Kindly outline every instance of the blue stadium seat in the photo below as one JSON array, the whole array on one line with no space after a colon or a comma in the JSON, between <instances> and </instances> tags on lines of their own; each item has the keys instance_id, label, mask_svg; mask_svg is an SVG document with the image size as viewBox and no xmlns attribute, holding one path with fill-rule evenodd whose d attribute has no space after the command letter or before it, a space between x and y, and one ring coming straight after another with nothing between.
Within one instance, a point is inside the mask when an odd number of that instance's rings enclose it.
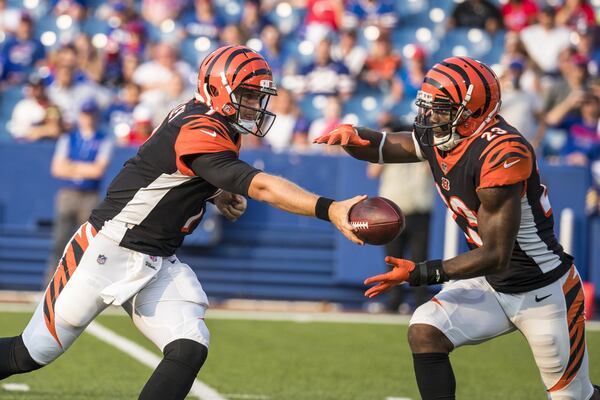
<instances>
[{"instance_id":1,"label":"blue stadium seat","mask_svg":"<svg viewBox=\"0 0 600 400\"><path fill-rule=\"evenodd\" d=\"M375 91L360 93L355 93L355 95L343 104L343 115L354 114L358 117L358 123L362 125L373 126L378 125L378 119L383 109L383 95Z\"/></svg>"},{"instance_id":2,"label":"blue stadium seat","mask_svg":"<svg viewBox=\"0 0 600 400\"><path fill-rule=\"evenodd\" d=\"M312 95L307 93L299 102L299 107L301 110L303 115L308 121L312 121L318 118L322 117L322 108L318 107L318 100L318 98L316 102L315 99L319 96Z\"/></svg>"},{"instance_id":3,"label":"blue stadium seat","mask_svg":"<svg viewBox=\"0 0 600 400\"><path fill-rule=\"evenodd\" d=\"M294 36L290 36L290 37L282 39L282 47L285 48L286 52L292 60L293 60L297 63L298 67L301 67L309 64L313 62L314 58L314 52L309 54L305 54L301 53L299 48L303 42L302 39Z\"/></svg>"},{"instance_id":4,"label":"blue stadium seat","mask_svg":"<svg viewBox=\"0 0 600 400\"><path fill-rule=\"evenodd\" d=\"M396 10L401 19L405 19L408 17L414 16L418 14L426 13L429 9L429 0L414 0L410 1L396 1Z\"/></svg>"},{"instance_id":5,"label":"blue stadium seat","mask_svg":"<svg viewBox=\"0 0 600 400\"><path fill-rule=\"evenodd\" d=\"M464 55L478 59L483 59L490 51L492 47L492 42L489 36L485 31L477 29L471 29L461 28L447 31L441 40L438 51L434 55L433 59L437 60L442 59L456 55Z\"/></svg>"},{"instance_id":6,"label":"blue stadium seat","mask_svg":"<svg viewBox=\"0 0 600 400\"><path fill-rule=\"evenodd\" d=\"M83 23L82 30L90 36L100 33L106 34L109 30L109 26L106 22L93 16L86 19Z\"/></svg>"},{"instance_id":7,"label":"blue stadium seat","mask_svg":"<svg viewBox=\"0 0 600 400\"><path fill-rule=\"evenodd\" d=\"M35 36L39 37L43 33L47 31L51 31L56 33L60 32L56 24L56 18L51 12L40 17L35 23Z\"/></svg>"},{"instance_id":8,"label":"blue stadium seat","mask_svg":"<svg viewBox=\"0 0 600 400\"><path fill-rule=\"evenodd\" d=\"M298 29L302 29L302 24L304 20L305 14L305 9L292 8L290 15L283 17L279 15L277 11L278 7L276 5L266 16L267 20L277 27L279 31L282 35L287 35L296 33Z\"/></svg>"},{"instance_id":9,"label":"blue stadium seat","mask_svg":"<svg viewBox=\"0 0 600 400\"><path fill-rule=\"evenodd\" d=\"M215 12L224 20L226 24L236 24L239 22L243 8L243 3L239 0L230 0L225 2L219 2L215 7Z\"/></svg>"},{"instance_id":10,"label":"blue stadium seat","mask_svg":"<svg viewBox=\"0 0 600 400\"><path fill-rule=\"evenodd\" d=\"M3 126L0 126L0 132L5 132L5 124L10 120L12 113L13 109L17 102L23 98L23 86L11 86L3 90L0 99L0 121L2 121Z\"/></svg>"},{"instance_id":11,"label":"blue stadium seat","mask_svg":"<svg viewBox=\"0 0 600 400\"><path fill-rule=\"evenodd\" d=\"M394 48L400 51L408 44L417 44L426 50L428 54L431 54L438 49L439 43L433 30L426 28L404 27L393 30L391 34L391 41Z\"/></svg>"}]
</instances>

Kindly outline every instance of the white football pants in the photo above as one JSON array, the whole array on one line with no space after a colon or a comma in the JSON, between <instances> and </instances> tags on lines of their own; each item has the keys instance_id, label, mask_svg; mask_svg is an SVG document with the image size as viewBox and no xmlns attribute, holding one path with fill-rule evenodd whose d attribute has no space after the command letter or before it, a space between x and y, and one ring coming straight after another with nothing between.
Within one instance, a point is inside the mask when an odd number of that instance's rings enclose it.
<instances>
[{"instance_id":1,"label":"white football pants","mask_svg":"<svg viewBox=\"0 0 600 400\"><path fill-rule=\"evenodd\" d=\"M205 312L209 305L207 298L195 274L188 265L180 262L175 256L167 257L150 256L121 247L115 242L93 228L89 223L84 223L75 234L67 246L60 263L41 301L22 335L24 343L33 359L41 365L50 363L67 350L93 319L109 305L122 305L132 319L136 327L162 351L168 343L181 338L194 340L208 347L209 343L209 333L204 321Z\"/></svg>"},{"instance_id":2,"label":"white football pants","mask_svg":"<svg viewBox=\"0 0 600 400\"><path fill-rule=\"evenodd\" d=\"M411 319L410 324L426 324L438 328L456 347L480 343L518 329L526 338L531 348L549 398L553 400L587 400L592 396L593 390L588 371L588 357L586 347L583 309L584 305L584 295L580 278L574 265L570 270L558 280L549 285L533 291L515 294L497 293L483 277L449 282L432 300L418 308Z\"/></svg>"}]
</instances>

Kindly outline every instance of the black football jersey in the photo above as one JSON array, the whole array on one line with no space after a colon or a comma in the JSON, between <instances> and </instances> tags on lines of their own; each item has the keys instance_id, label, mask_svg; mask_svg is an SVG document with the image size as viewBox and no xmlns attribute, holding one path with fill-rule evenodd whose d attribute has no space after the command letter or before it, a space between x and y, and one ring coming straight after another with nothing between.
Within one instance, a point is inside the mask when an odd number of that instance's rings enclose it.
<instances>
[{"instance_id":1,"label":"black football jersey","mask_svg":"<svg viewBox=\"0 0 600 400\"><path fill-rule=\"evenodd\" d=\"M192 232L202 218L207 201L219 193L219 189L197 175L184 160L186 156L211 153L233 152L238 158L241 141L240 137L227 120L197 100L192 99L172 110L152 135L139 149L136 155L127 161L121 171L110 184L106 198L92 213L90 221L95 228L118 242L121 246L155 256L170 256L180 247L185 236Z\"/></svg>"},{"instance_id":2,"label":"black football jersey","mask_svg":"<svg viewBox=\"0 0 600 400\"><path fill-rule=\"evenodd\" d=\"M501 117L497 116L494 123L482 133L461 143L452 152L444 153L436 148L422 145L418 139L414 137L422 156L430 165L438 192L448 208L452 211L454 219L464 233L470 248L474 249L482 245L477 226L477 215L480 205L477 191L484 188L515 184L519 182L525 183L521 199L521 221L509 266L505 271L485 276L491 286L499 292L514 293L529 291L542 287L556 280L565 273L572 264L573 258L563 251L554 234L554 222L546 187L541 183L534 151L526 139Z\"/></svg>"}]
</instances>

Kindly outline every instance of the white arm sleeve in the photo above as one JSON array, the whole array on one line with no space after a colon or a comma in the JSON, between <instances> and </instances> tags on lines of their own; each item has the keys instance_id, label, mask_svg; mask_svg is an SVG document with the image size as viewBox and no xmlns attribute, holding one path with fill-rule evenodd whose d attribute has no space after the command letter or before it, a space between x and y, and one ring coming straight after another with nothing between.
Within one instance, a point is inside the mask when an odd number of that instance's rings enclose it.
<instances>
[{"instance_id":1,"label":"white arm sleeve","mask_svg":"<svg viewBox=\"0 0 600 400\"><path fill-rule=\"evenodd\" d=\"M420 146L420 145L417 138L416 137L414 130L413 129L412 136L415 149L415 153L418 158L422 160L423 160L427 159L423 156Z\"/></svg>"}]
</instances>

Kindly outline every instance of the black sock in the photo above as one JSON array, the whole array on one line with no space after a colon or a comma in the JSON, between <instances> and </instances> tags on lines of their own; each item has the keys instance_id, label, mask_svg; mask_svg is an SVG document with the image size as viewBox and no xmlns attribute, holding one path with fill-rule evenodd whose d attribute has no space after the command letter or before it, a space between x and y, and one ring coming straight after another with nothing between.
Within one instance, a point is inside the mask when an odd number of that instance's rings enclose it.
<instances>
[{"instance_id":1,"label":"black sock","mask_svg":"<svg viewBox=\"0 0 600 400\"><path fill-rule=\"evenodd\" d=\"M455 399L456 382L449 359L448 353L421 353L419 354L413 354L413 358L415 374L421 397L424 400L431 400L446 399L451 400Z\"/></svg>"},{"instance_id":2,"label":"black sock","mask_svg":"<svg viewBox=\"0 0 600 400\"><path fill-rule=\"evenodd\" d=\"M199 371L207 357L208 349L200 343L187 339L178 339L166 345L163 352L164 357L144 387L139 397L140 400L183 400L187 396L196 377Z\"/></svg>"},{"instance_id":3,"label":"black sock","mask_svg":"<svg viewBox=\"0 0 600 400\"><path fill-rule=\"evenodd\" d=\"M28 372L41 368L42 366L38 364L33 360L24 344L21 336L5 338L0 338L0 380L10 377L11 375Z\"/></svg>"}]
</instances>

